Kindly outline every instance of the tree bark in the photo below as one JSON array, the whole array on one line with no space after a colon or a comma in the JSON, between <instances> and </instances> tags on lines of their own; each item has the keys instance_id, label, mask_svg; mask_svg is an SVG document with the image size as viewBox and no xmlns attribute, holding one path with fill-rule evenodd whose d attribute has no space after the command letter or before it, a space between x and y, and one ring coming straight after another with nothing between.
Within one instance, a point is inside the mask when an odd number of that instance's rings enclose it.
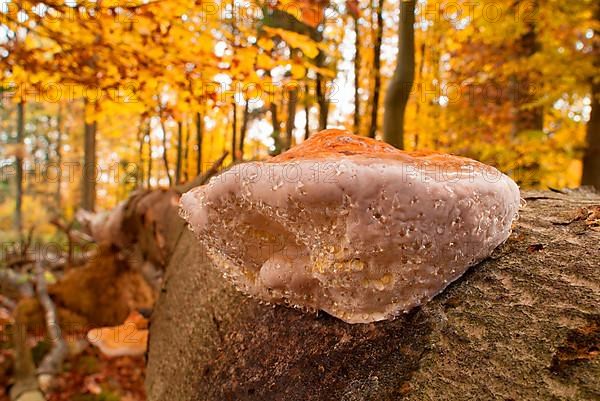
<instances>
[{"instance_id":1,"label":"tree bark","mask_svg":"<svg viewBox=\"0 0 600 401\"><path fill-rule=\"evenodd\" d=\"M414 83L415 65L415 43L414 38L415 6L416 0L400 0L400 9L399 48L396 68L387 90L385 101L384 121L383 128L385 141L400 149L404 149L404 121L405 113L412 87Z\"/></svg>"},{"instance_id":2,"label":"tree bark","mask_svg":"<svg viewBox=\"0 0 600 401\"><path fill-rule=\"evenodd\" d=\"M383 36L383 21L382 17L384 0L378 0L378 3L375 14L376 18L376 33L373 54L373 67L374 81L371 114L371 123L368 136L374 139L377 131L377 126L379 106L379 102L381 87L381 48Z\"/></svg>"},{"instance_id":3,"label":"tree bark","mask_svg":"<svg viewBox=\"0 0 600 401\"><path fill-rule=\"evenodd\" d=\"M21 100L17 105L17 150L15 159L16 167L16 186L15 201L14 224L14 229L20 233L23 228L22 213L23 191L23 160L25 151L24 138L24 134L25 128L24 124L25 118L25 101Z\"/></svg>"},{"instance_id":4,"label":"tree bark","mask_svg":"<svg viewBox=\"0 0 600 401\"><path fill-rule=\"evenodd\" d=\"M94 211L96 198L96 173L97 169L96 154L96 141L97 121L90 122L84 122L84 165L82 179L82 209L90 211Z\"/></svg>"},{"instance_id":5,"label":"tree bark","mask_svg":"<svg viewBox=\"0 0 600 401\"><path fill-rule=\"evenodd\" d=\"M210 262L197 240L182 221L168 233L167 238L175 239L168 257L165 283L151 319L147 383L148 400L414 400L443 399L459 400L492 399L580 400L597 398L600 391L600 359L597 348L600 337L600 278L596 271L600 264L598 215L600 211L600 196L587 192L575 191L570 193L534 192L521 194L527 201L508 241L430 302L395 320L368 324L349 325L324 313L305 313L289 307L265 305L236 291Z\"/></svg>"}]
</instances>

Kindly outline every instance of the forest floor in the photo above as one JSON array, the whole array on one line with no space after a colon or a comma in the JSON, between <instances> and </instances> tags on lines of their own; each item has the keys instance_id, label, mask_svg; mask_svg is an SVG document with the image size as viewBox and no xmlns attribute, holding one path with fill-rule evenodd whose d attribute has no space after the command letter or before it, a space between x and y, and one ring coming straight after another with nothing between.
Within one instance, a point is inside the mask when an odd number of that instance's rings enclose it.
<instances>
[{"instance_id":1,"label":"forest floor","mask_svg":"<svg viewBox=\"0 0 600 401\"><path fill-rule=\"evenodd\" d=\"M145 362L143 356L137 357L126 356L122 357L109 358L101 354L98 349L88 344L79 354L70 357L65 361L62 373L57 377L56 386L47 396L47 401L145 401L146 397L144 385L145 373ZM0 307L0 401L10 401L8 393L12 378L11 368L13 356L13 352L8 341L6 341L7 326L11 324L9 312ZM28 341L32 346L32 353L35 361L40 360L47 348L47 343L34 336L29 336Z\"/></svg>"}]
</instances>

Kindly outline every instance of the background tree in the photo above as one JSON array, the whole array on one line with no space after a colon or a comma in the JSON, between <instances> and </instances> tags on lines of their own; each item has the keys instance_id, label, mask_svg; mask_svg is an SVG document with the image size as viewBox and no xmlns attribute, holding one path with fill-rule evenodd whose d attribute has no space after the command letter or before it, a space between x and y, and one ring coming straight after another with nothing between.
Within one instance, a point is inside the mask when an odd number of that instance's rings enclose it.
<instances>
[{"instance_id":1,"label":"background tree","mask_svg":"<svg viewBox=\"0 0 600 401\"><path fill-rule=\"evenodd\" d=\"M383 126L384 140L400 149L404 149L404 129L405 113L412 87L414 83L415 65L415 42L414 35L415 13L416 0L399 0L400 8L398 50L398 57L396 69L391 79L386 93L385 104L384 122Z\"/></svg>"},{"instance_id":2,"label":"background tree","mask_svg":"<svg viewBox=\"0 0 600 401\"><path fill-rule=\"evenodd\" d=\"M583 161L582 185L590 185L600 190L600 79L598 74L590 76L590 86L591 90L590 97L590 118L586 130L586 146ZM592 45L591 55L594 59L593 64L597 71L600 71L600 4L595 4L595 18L594 41Z\"/></svg>"}]
</instances>

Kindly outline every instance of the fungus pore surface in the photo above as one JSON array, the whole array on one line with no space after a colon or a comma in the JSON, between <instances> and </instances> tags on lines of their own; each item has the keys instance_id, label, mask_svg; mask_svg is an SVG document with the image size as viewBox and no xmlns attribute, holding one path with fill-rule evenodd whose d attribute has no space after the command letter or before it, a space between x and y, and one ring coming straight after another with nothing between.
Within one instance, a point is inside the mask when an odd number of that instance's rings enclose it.
<instances>
[{"instance_id":1,"label":"fungus pore surface","mask_svg":"<svg viewBox=\"0 0 600 401\"><path fill-rule=\"evenodd\" d=\"M511 179L494 168L470 159L432 152L404 152L384 143L338 130L325 130L290 150L265 162L253 162L238 164L211 179L208 184L185 193L181 199L181 213L203 244L217 268L243 292L266 302L290 304L308 310L321 309L349 323L365 323L392 318L430 299L459 277L470 267L490 255L493 250L508 238L512 221L516 218L520 202L519 188Z\"/></svg>"}]
</instances>

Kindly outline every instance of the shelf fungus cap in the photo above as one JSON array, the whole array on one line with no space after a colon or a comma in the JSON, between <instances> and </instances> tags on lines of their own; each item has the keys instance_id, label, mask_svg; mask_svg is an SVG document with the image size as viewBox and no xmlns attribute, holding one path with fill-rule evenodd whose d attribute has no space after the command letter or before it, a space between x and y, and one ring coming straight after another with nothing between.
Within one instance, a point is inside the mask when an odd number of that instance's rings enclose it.
<instances>
[{"instance_id":1,"label":"shelf fungus cap","mask_svg":"<svg viewBox=\"0 0 600 401\"><path fill-rule=\"evenodd\" d=\"M349 323L365 323L391 318L431 299L470 267L489 256L496 247L507 239L520 205L520 192L514 181L494 168L467 158L431 152L404 152L382 142L353 135L342 130L324 130L290 150L265 162L254 162L239 164L211 179L207 185L192 189L181 197L181 213L203 244L217 268L243 292L268 303L284 303L310 310L320 309Z\"/></svg>"},{"instance_id":2,"label":"shelf fungus cap","mask_svg":"<svg viewBox=\"0 0 600 401\"><path fill-rule=\"evenodd\" d=\"M135 310L129 314L124 323L118 326L97 328L91 329L87 334L87 340L93 345L99 348L100 352L108 357L131 356L137 356L144 355L147 349L148 337L148 320Z\"/></svg>"}]
</instances>

